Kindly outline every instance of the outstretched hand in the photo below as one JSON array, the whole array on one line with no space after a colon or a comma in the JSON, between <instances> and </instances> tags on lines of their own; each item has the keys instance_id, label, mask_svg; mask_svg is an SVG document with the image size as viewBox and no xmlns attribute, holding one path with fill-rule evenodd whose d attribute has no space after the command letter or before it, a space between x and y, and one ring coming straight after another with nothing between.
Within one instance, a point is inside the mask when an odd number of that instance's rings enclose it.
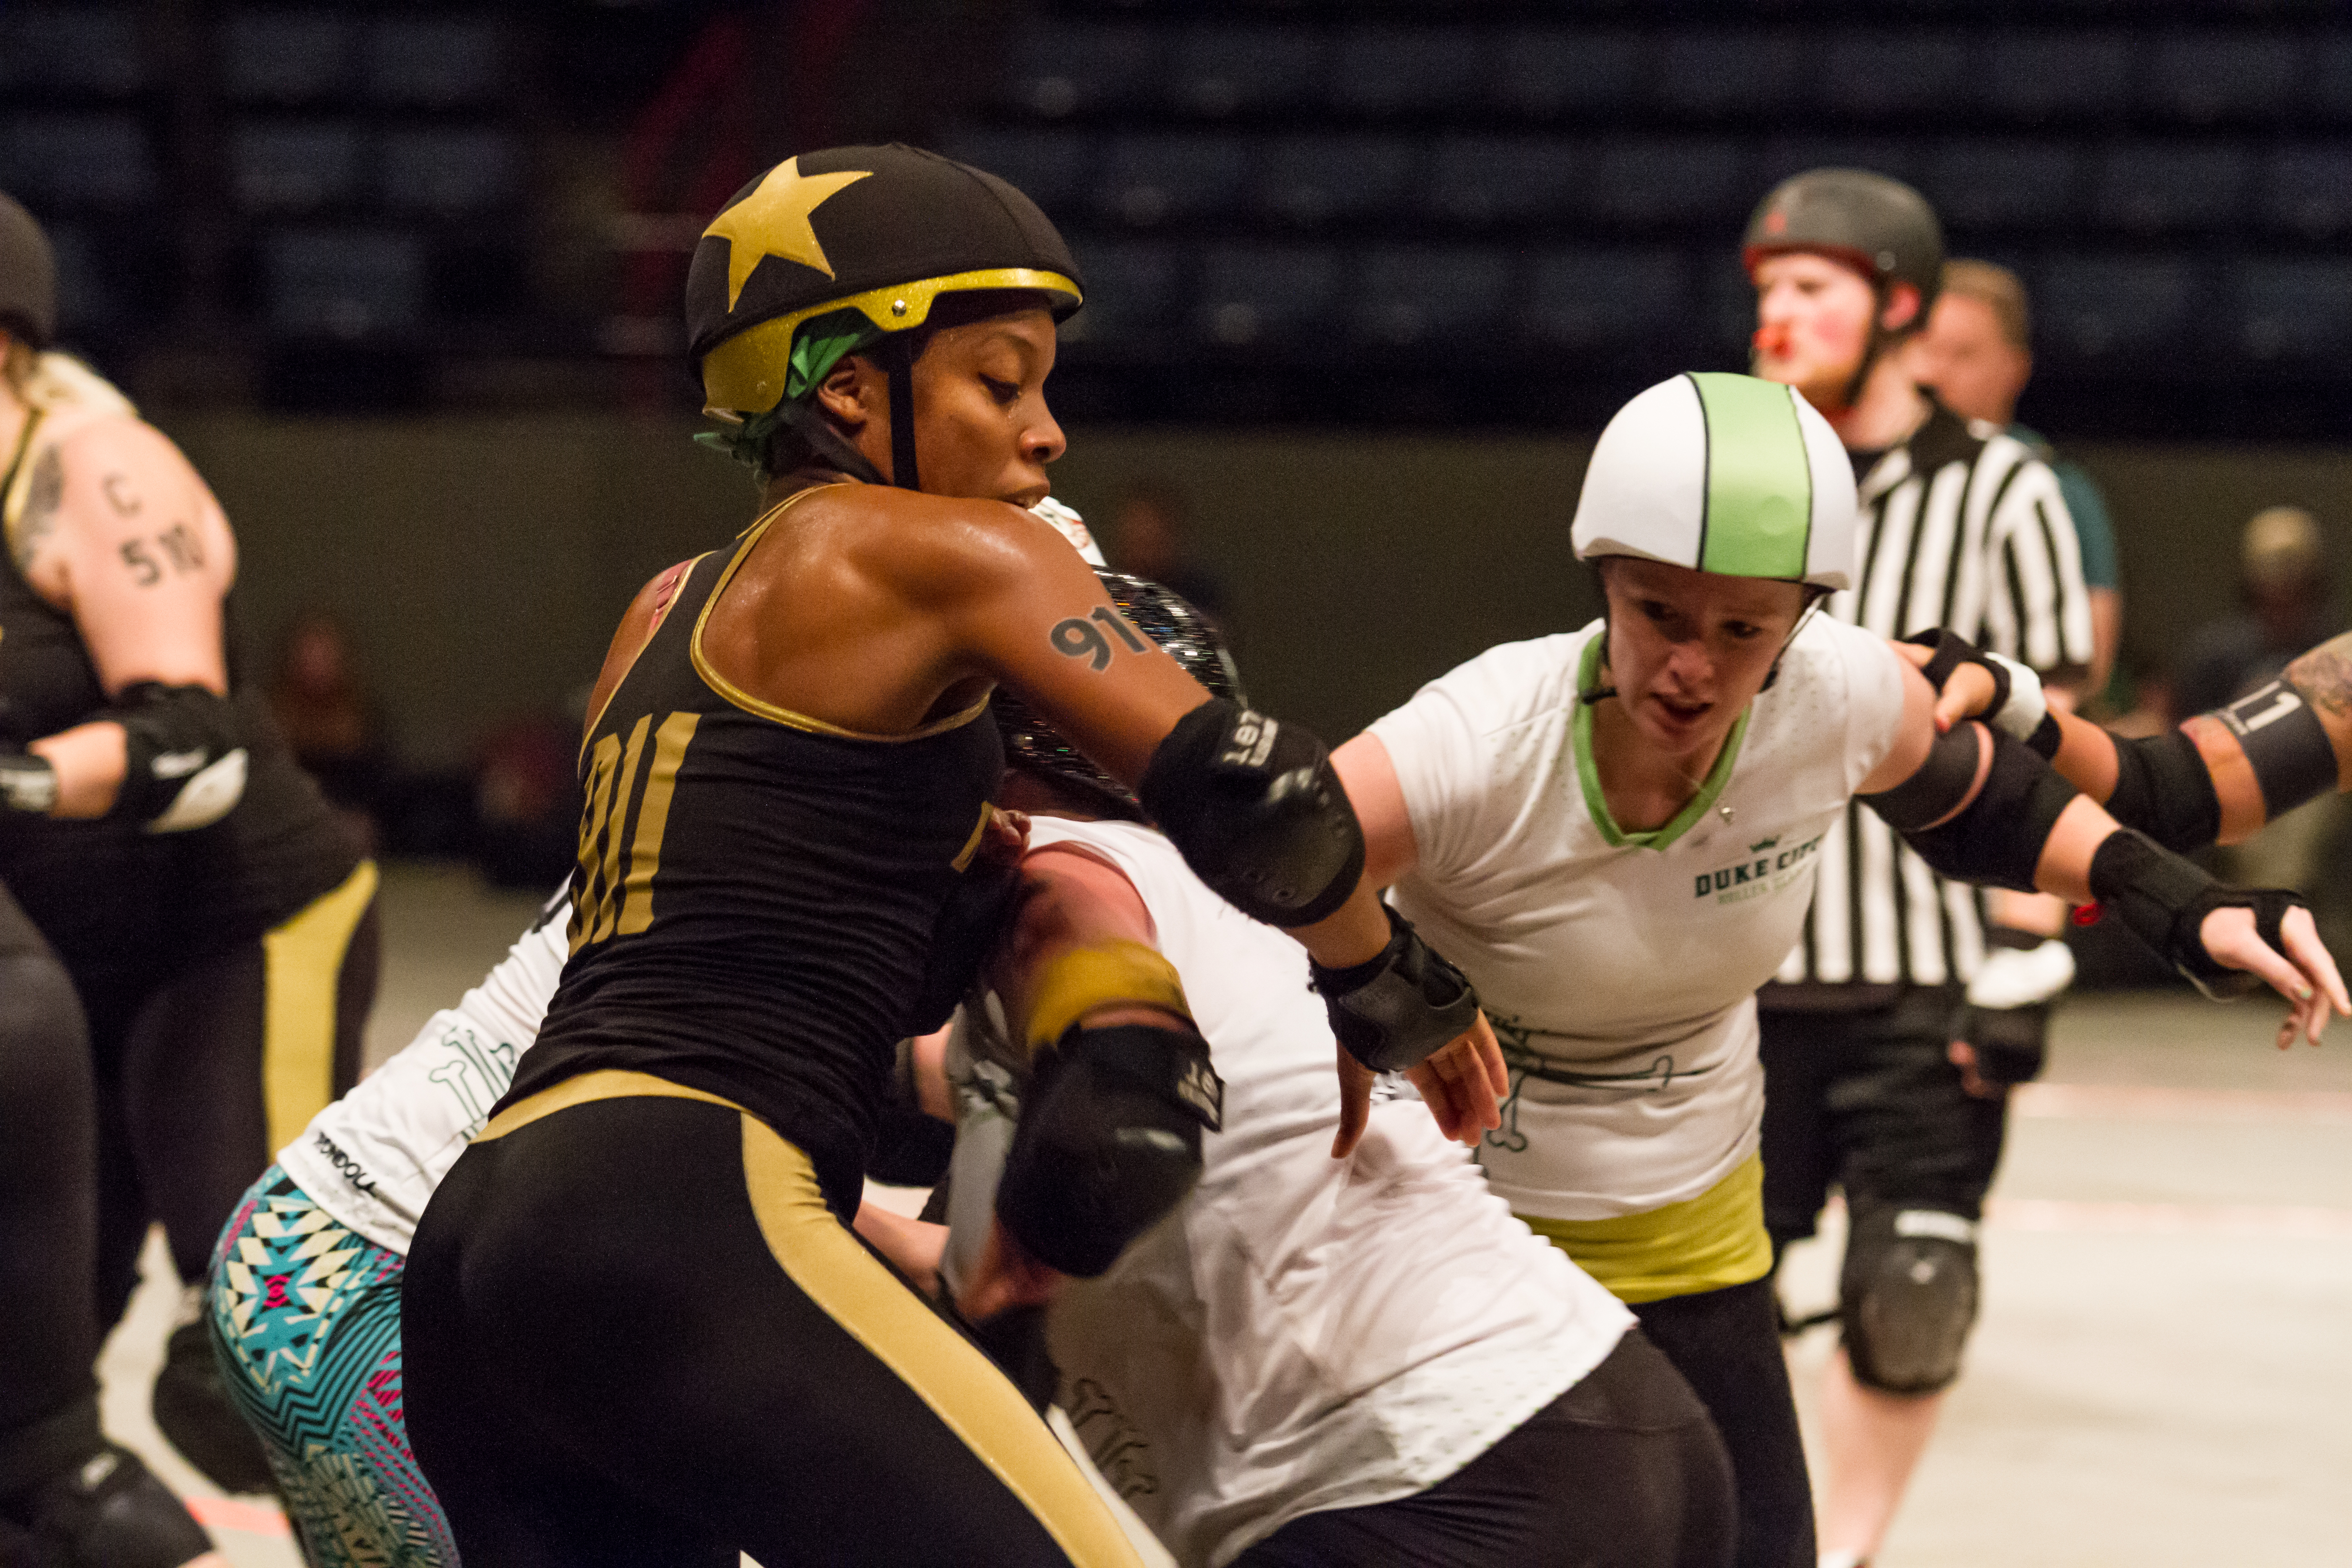
<instances>
[{"instance_id":1,"label":"outstretched hand","mask_svg":"<svg viewBox=\"0 0 2352 1568\"><path fill-rule=\"evenodd\" d=\"M1999 691L1991 673L1980 665L1963 662L1952 670L1937 698L1933 711L1937 732L1947 733L1954 723L1983 715ZM1893 643L1895 651L1923 671L1935 657L1935 648L1924 645L1899 641Z\"/></svg>"},{"instance_id":2,"label":"outstretched hand","mask_svg":"<svg viewBox=\"0 0 2352 1568\"><path fill-rule=\"evenodd\" d=\"M2285 952L2283 956L2257 933L2253 910L2242 907L2223 907L2209 912L2199 928L2200 940L2215 962L2255 975L2290 1001L2293 1009L2281 1026L2277 1040L2279 1049L2290 1048L2299 1036L2316 1046L2332 1011L2352 1016L2352 1002L2336 962L2319 938L2310 911L2301 906L2288 910L2280 924Z\"/></svg>"},{"instance_id":3,"label":"outstretched hand","mask_svg":"<svg viewBox=\"0 0 2352 1568\"><path fill-rule=\"evenodd\" d=\"M1406 1073L1447 1138L1474 1147L1486 1131L1500 1125L1500 1104L1509 1092L1509 1075L1492 1029L1482 1010L1471 1028ZM1341 1047L1336 1048L1341 1099L1341 1117L1332 1147L1333 1158L1344 1158L1356 1147L1368 1123L1370 1091L1377 1076Z\"/></svg>"}]
</instances>

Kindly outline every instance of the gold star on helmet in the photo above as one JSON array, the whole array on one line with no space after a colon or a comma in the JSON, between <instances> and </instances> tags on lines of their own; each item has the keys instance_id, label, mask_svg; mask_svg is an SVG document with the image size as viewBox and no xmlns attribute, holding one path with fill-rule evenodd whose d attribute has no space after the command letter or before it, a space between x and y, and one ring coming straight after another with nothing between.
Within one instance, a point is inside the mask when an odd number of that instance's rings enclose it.
<instances>
[{"instance_id":1,"label":"gold star on helmet","mask_svg":"<svg viewBox=\"0 0 2352 1568\"><path fill-rule=\"evenodd\" d=\"M718 216L704 232L730 241L728 309L733 310L749 279L761 260L771 254L822 272L829 279L835 275L810 223L814 210L843 188L869 176L871 171L802 175L794 156L772 170L751 195Z\"/></svg>"}]
</instances>

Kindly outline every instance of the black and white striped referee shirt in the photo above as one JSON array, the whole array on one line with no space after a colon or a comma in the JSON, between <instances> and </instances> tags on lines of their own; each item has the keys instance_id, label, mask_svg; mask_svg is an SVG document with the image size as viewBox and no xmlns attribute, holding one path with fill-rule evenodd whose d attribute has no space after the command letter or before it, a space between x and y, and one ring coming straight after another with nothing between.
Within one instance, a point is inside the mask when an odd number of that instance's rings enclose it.
<instances>
[{"instance_id":1,"label":"black and white striped referee shirt","mask_svg":"<svg viewBox=\"0 0 2352 1568\"><path fill-rule=\"evenodd\" d=\"M1826 612L1880 634L1895 637L1938 626L2048 673L2088 665L2093 654L2092 619L2075 531L2053 471L2021 443L1990 425L1967 423L1939 405L1907 442L1880 455L1856 454L1860 504L1857 587L1834 595ZM1777 978L1785 982L1938 984L1972 977L1984 952L1981 907L1972 888L1942 880L1871 811L1856 803L1821 847L1818 889L1803 938Z\"/></svg>"}]
</instances>

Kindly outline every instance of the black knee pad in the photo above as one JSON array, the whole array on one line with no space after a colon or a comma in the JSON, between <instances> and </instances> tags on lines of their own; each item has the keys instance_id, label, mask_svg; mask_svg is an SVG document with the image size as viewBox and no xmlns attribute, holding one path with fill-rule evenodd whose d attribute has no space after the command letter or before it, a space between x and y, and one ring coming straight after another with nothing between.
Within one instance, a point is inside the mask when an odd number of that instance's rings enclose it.
<instances>
[{"instance_id":1,"label":"black knee pad","mask_svg":"<svg viewBox=\"0 0 2352 1568\"><path fill-rule=\"evenodd\" d=\"M1975 1225L1960 1216L1937 1209L1889 1207L1857 1214L1842 1269L1840 1315L1850 1363L1860 1384L1891 1394L1917 1395L1937 1392L1954 1382L1979 1300Z\"/></svg>"}]
</instances>

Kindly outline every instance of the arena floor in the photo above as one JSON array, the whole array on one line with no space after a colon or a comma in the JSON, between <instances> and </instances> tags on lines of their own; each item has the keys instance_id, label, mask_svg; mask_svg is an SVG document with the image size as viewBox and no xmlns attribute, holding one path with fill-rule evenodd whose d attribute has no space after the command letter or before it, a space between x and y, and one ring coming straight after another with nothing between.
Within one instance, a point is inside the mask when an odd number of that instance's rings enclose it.
<instances>
[{"instance_id":1,"label":"arena floor","mask_svg":"<svg viewBox=\"0 0 2352 1568\"><path fill-rule=\"evenodd\" d=\"M2352 1025L2341 1024L2326 1047L2281 1056L2269 1046L2276 1014L2260 1002L2220 1009L2185 994L2084 996L2063 1012L2048 1080L2022 1092L1986 1240L1987 1303L1967 1373L1878 1568L2298 1568L2352 1563L2352 1356L2343 1327L2352 1316ZM462 871L401 867L385 879L386 980L371 1033L371 1059L379 1059L479 976L534 913L535 898L487 892ZM194 1500L237 1568L296 1568L282 1517L266 1504L218 1497L158 1441L143 1406L173 1299L152 1278L104 1358L109 1426ZM1828 1236L1792 1256L1787 1293L1800 1310L1828 1301L1833 1279L1834 1215ZM1813 1383L1832 1336L1819 1330L1791 1352L1801 1394Z\"/></svg>"}]
</instances>

